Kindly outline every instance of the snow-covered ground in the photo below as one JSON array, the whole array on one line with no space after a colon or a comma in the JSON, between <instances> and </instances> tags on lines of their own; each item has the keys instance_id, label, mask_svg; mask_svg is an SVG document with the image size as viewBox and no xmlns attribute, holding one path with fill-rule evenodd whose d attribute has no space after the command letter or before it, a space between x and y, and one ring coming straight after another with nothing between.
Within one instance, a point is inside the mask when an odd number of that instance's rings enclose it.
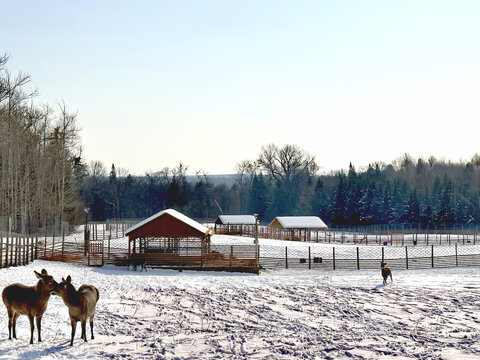
<instances>
[{"instance_id":1,"label":"snow-covered ground","mask_svg":"<svg viewBox=\"0 0 480 360\"><path fill-rule=\"evenodd\" d=\"M42 343L29 344L29 326L26 316L20 317L17 324L18 340L8 341L7 310L0 311L0 359L292 359L480 359L480 267L463 268L393 271L394 282L383 287L380 271L307 271L293 270L274 272L262 272L259 276L250 274L154 270L134 272L111 266L92 268L62 263L36 261L28 266L0 270L0 284L2 288L13 281L33 285L36 281L33 271L44 268L57 279L71 274L73 285L94 284L100 291L95 327L96 338L86 343L81 342L79 328L73 347L69 347L70 327L67 309L59 297L52 297L42 322Z\"/></svg>"}]
</instances>

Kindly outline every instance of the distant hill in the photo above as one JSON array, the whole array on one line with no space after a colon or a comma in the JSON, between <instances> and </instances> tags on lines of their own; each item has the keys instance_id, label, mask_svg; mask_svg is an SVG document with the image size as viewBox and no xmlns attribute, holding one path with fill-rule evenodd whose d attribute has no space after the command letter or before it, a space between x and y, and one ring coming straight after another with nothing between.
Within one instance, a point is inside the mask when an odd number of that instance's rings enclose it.
<instances>
[{"instance_id":1,"label":"distant hill","mask_svg":"<svg viewBox=\"0 0 480 360\"><path fill-rule=\"evenodd\" d=\"M222 184L226 184L224 185L229 188L230 187L234 184L235 180L234 181L235 174L228 174L212 175L208 175L207 173L206 177L208 181L209 182L215 186ZM199 177L195 175L187 175L186 178L187 182L191 183L195 183L199 181L200 180L198 179L203 179L203 174Z\"/></svg>"}]
</instances>

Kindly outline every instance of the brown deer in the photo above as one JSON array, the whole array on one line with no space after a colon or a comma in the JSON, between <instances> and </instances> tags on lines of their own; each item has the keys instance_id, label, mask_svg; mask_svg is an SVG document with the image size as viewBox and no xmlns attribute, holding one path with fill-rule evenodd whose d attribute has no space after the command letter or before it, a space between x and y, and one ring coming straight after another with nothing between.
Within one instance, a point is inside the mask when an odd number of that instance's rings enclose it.
<instances>
[{"instance_id":1,"label":"brown deer","mask_svg":"<svg viewBox=\"0 0 480 360\"><path fill-rule=\"evenodd\" d=\"M81 285L77 291L71 283L71 276L69 275L66 280L62 277L62 282L56 286L52 293L61 297L68 308L72 329L70 346L73 346L73 342L75 334L77 322L81 322L82 331L81 338L87 343L86 326L87 317L90 321L91 335L91 339L94 339L93 328L93 319L95 314L96 304L99 299L99 293L97 288L92 285Z\"/></svg>"},{"instance_id":2,"label":"brown deer","mask_svg":"<svg viewBox=\"0 0 480 360\"><path fill-rule=\"evenodd\" d=\"M137 271L137 267L140 266L141 272L144 270L147 271L146 264L146 260L143 258L132 255L130 259L128 260L127 265L127 269L128 271L131 264L134 271Z\"/></svg>"},{"instance_id":3,"label":"brown deer","mask_svg":"<svg viewBox=\"0 0 480 360\"><path fill-rule=\"evenodd\" d=\"M390 268L384 266L387 264L385 262L381 262L381 268L383 280L383 284L386 284L387 282L388 277L390 276L391 282L393 282L392 273Z\"/></svg>"},{"instance_id":4,"label":"brown deer","mask_svg":"<svg viewBox=\"0 0 480 360\"><path fill-rule=\"evenodd\" d=\"M25 315L29 318L31 333L30 344L33 344L34 322L34 317L36 320L38 335L38 342L41 342L41 319L46 310L48 301L52 290L59 284L49 275L44 268L40 273L33 271L39 280L35 286L28 286L18 283L11 284L4 288L2 294L2 298L8 312L8 318L9 340L12 340L12 331L13 333L13 338L16 339L16 322L19 315Z\"/></svg>"}]
</instances>

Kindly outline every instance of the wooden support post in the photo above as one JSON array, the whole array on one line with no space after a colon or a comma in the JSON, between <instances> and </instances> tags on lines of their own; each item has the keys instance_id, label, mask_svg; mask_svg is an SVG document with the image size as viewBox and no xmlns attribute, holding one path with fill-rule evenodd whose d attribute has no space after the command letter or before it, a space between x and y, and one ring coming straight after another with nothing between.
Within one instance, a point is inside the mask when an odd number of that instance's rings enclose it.
<instances>
[{"instance_id":1,"label":"wooden support post","mask_svg":"<svg viewBox=\"0 0 480 360\"><path fill-rule=\"evenodd\" d=\"M29 237L27 237L26 254L26 259L27 259L26 263L28 264L30 262L31 254L30 256L31 252L30 246L31 244L31 238Z\"/></svg>"},{"instance_id":2,"label":"wooden support post","mask_svg":"<svg viewBox=\"0 0 480 360\"><path fill-rule=\"evenodd\" d=\"M308 257L309 265L309 269L311 269L311 248L309 245L308 250Z\"/></svg>"},{"instance_id":3,"label":"wooden support post","mask_svg":"<svg viewBox=\"0 0 480 360\"><path fill-rule=\"evenodd\" d=\"M384 248L382 245L382 253L381 251L382 258L382 262L385 262L384 253Z\"/></svg>"},{"instance_id":4,"label":"wooden support post","mask_svg":"<svg viewBox=\"0 0 480 360\"><path fill-rule=\"evenodd\" d=\"M65 231L63 231L62 238L62 244L61 253L63 263L65 261L64 256L65 239Z\"/></svg>"},{"instance_id":5,"label":"wooden support post","mask_svg":"<svg viewBox=\"0 0 480 360\"><path fill-rule=\"evenodd\" d=\"M408 256L408 248L406 245L405 247L406 263L406 267L407 271L409 267Z\"/></svg>"},{"instance_id":6,"label":"wooden support post","mask_svg":"<svg viewBox=\"0 0 480 360\"><path fill-rule=\"evenodd\" d=\"M287 270L288 268L288 248L286 245L285 250L285 264Z\"/></svg>"},{"instance_id":7,"label":"wooden support post","mask_svg":"<svg viewBox=\"0 0 480 360\"><path fill-rule=\"evenodd\" d=\"M26 238L24 235L22 238L22 246L21 244L22 252L22 264L25 265L26 265Z\"/></svg>"},{"instance_id":8,"label":"wooden support post","mask_svg":"<svg viewBox=\"0 0 480 360\"><path fill-rule=\"evenodd\" d=\"M32 258L32 261L38 259L38 234L35 239L35 243L34 258Z\"/></svg>"},{"instance_id":9,"label":"wooden support post","mask_svg":"<svg viewBox=\"0 0 480 360\"><path fill-rule=\"evenodd\" d=\"M0 236L0 268L3 268L3 237Z\"/></svg>"},{"instance_id":10,"label":"wooden support post","mask_svg":"<svg viewBox=\"0 0 480 360\"><path fill-rule=\"evenodd\" d=\"M335 257L335 247L332 247L333 251L333 258L332 256L333 264L333 270L336 270Z\"/></svg>"},{"instance_id":11,"label":"wooden support post","mask_svg":"<svg viewBox=\"0 0 480 360\"><path fill-rule=\"evenodd\" d=\"M16 236L14 242L12 242L12 248L13 246L12 253L13 256L13 249L15 252L14 257L12 257L12 264L14 263L16 267L18 265L17 261L18 257L18 236Z\"/></svg>"},{"instance_id":12,"label":"wooden support post","mask_svg":"<svg viewBox=\"0 0 480 360\"><path fill-rule=\"evenodd\" d=\"M359 251L359 247L356 248L357 260L357 270L360 270L360 266Z\"/></svg>"},{"instance_id":13,"label":"wooden support post","mask_svg":"<svg viewBox=\"0 0 480 360\"><path fill-rule=\"evenodd\" d=\"M458 266L458 254L457 243L455 243L455 254L456 262L456 266Z\"/></svg>"},{"instance_id":14,"label":"wooden support post","mask_svg":"<svg viewBox=\"0 0 480 360\"><path fill-rule=\"evenodd\" d=\"M432 243L431 248L431 265L433 269L434 266L434 246Z\"/></svg>"},{"instance_id":15,"label":"wooden support post","mask_svg":"<svg viewBox=\"0 0 480 360\"><path fill-rule=\"evenodd\" d=\"M53 232L52 243L52 251L51 255L52 257L54 256L55 242L55 231Z\"/></svg>"},{"instance_id":16,"label":"wooden support post","mask_svg":"<svg viewBox=\"0 0 480 360\"><path fill-rule=\"evenodd\" d=\"M5 267L8 267L8 262L9 250L8 241L9 243L9 238L8 234L6 238L5 249Z\"/></svg>"}]
</instances>

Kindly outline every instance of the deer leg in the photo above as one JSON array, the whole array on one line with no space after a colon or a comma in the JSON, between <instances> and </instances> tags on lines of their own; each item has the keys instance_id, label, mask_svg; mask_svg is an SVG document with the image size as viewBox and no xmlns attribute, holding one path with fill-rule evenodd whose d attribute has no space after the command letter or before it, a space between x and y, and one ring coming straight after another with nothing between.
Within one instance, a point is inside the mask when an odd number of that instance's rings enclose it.
<instances>
[{"instance_id":1,"label":"deer leg","mask_svg":"<svg viewBox=\"0 0 480 360\"><path fill-rule=\"evenodd\" d=\"M19 316L19 314L18 313L14 313L13 316L12 322L13 338L16 339L17 339L16 334L16 322Z\"/></svg>"},{"instance_id":2,"label":"deer leg","mask_svg":"<svg viewBox=\"0 0 480 360\"><path fill-rule=\"evenodd\" d=\"M87 342L86 329L86 319L81 321L82 333L82 338L83 338L85 342Z\"/></svg>"},{"instance_id":3,"label":"deer leg","mask_svg":"<svg viewBox=\"0 0 480 360\"><path fill-rule=\"evenodd\" d=\"M8 324L9 336L9 340L12 340L12 335L11 337L12 329L12 318L10 314L8 316Z\"/></svg>"},{"instance_id":4,"label":"deer leg","mask_svg":"<svg viewBox=\"0 0 480 360\"><path fill-rule=\"evenodd\" d=\"M72 329L71 334L71 339L70 346L73 346L73 342L76 330L76 321L72 319L71 320L71 325Z\"/></svg>"},{"instance_id":5,"label":"deer leg","mask_svg":"<svg viewBox=\"0 0 480 360\"><path fill-rule=\"evenodd\" d=\"M94 316L90 317L90 325L91 333L91 337L92 341L94 339L93 326L93 317Z\"/></svg>"},{"instance_id":6,"label":"deer leg","mask_svg":"<svg viewBox=\"0 0 480 360\"><path fill-rule=\"evenodd\" d=\"M28 315L29 320L30 324L31 336L30 340L30 344L33 344L33 340L34 326L34 317L32 315Z\"/></svg>"},{"instance_id":7,"label":"deer leg","mask_svg":"<svg viewBox=\"0 0 480 360\"><path fill-rule=\"evenodd\" d=\"M37 316L36 319L37 328L38 336L38 342L41 342L41 324L42 316Z\"/></svg>"},{"instance_id":8,"label":"deer leg","mask_svg":"<svg viewBox=\"0 0 480 360\"><path fill-rule=\"evenodd\" d=\"M12 340L12 334L13 316L13 311L9 308L7 308L8 314L8 324L9 336L9 340Z\"/></svg>"}]
</instances>

